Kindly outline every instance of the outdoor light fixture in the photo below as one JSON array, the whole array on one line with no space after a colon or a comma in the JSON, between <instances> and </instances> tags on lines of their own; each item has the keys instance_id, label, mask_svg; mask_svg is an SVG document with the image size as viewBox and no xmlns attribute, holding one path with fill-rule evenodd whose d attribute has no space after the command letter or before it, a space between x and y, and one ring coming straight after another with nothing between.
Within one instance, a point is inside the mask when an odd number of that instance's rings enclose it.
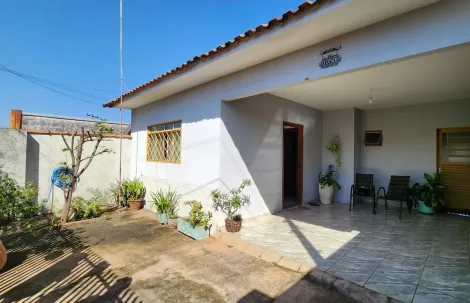
<instances>
[{"instance_id":1,"label":"outdoor light fixture","mask_svg":"<svg viewBox=\"0 0 470 303\"><path fill-rule=\"evenodd\" d=\"M372 96L372 88L370 88L370 95L369 100L369 104L372 104L373 103Z\"/></svg>"}]
</instances>

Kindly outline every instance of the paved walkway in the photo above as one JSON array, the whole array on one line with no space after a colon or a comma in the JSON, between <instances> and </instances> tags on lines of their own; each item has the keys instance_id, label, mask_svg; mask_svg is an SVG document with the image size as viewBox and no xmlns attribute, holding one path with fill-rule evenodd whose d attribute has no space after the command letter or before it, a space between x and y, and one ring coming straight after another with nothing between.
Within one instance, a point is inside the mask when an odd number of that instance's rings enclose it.
<instances>
[{"instance_id":1,"label":"paved walkway","mask_svg":"<svg viewBox=\"0 0 470 303\"><path fill-rule=\"evenodd\" d=\"M0 274L0 302L115 302L126 303L155 302L273 302L353 302L339 293L313 283L303 274L285 269L230 247L212 238L207 238L202 241L195 241L166 226L159 225L153 213L143 210L134 212L128 211L111 215L109 220L102 218L75 223L60 232L50 229L47 222L41 220L32 233L27 231L9 232L3 238L8 250L8 262Z\"/></svg>"},{"instance_id":2,"label":"paved walkway","mask_svg":"<svg viewBox=\"0 0 470 303\"><path fill-rule=\"evenodd\" d=\"M332 204L334 205L305 208L297 208L285 211L277 215L263 216L244 222L242 230L234 236L321 270L329 272L339 277L405 302L470 302L470 218L441 215L429 216L414 212L410 215L404 212L402 221L398 219L398 209L385 210L381 204L377 216L372 215L372 211L368 204L358 206L350 213L346 204Z\"/></svg>"}]
</instances>

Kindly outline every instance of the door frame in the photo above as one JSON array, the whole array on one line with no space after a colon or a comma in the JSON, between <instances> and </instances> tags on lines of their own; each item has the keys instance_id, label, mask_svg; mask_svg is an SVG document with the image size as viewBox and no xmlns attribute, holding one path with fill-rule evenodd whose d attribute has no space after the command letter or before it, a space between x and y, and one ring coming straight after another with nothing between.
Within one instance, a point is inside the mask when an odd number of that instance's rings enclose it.
<instances>
[{"instance_id":1,"label":"door frame","mask_svg":"<svg viewBox=\"0 0 470 303\"><path fill-rule=\"evenodd\" d=\"M300 124L293 123L285 121L283 121L282 130L282 144L281 149L282 171L282 209L284 209L284 132L285 126L293 127L297 129L297 157L296 180L296 197L298 201L298 205L301 206L303 199L303 167L304 169L303 162L303 142L304 126Z\"/></svg>"}]
</instances>

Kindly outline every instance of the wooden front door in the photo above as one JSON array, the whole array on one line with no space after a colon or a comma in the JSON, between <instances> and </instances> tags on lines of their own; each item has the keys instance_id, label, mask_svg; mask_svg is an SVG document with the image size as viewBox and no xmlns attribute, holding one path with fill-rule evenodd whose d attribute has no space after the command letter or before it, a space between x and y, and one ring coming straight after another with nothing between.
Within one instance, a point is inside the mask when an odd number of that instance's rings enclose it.
<instances>
[{"instance_id":1,"label":"wooden front door","mask_svg":"<svg viewBox=\"0 0 470 303\"><path fill-rule=\"evenodd\" d=\"M438 130L438 172L440 176L440 181L448 187L447 191L445 192L446 208L453 211L470 213L470 127L467 128L450 128Z\"/></svg>"}]
</instances>

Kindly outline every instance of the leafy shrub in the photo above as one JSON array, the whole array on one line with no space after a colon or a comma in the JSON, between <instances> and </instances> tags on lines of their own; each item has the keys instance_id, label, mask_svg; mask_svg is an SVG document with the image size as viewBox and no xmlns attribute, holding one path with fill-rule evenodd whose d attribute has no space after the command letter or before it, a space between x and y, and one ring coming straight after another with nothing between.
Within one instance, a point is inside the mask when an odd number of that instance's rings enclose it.
<instances>
[{"instance_id":1,"label":"leafy shrub","mask_svg":"<svg viewBox=\"0 0 470 303\"><path fill-rule=\"evenodd\" d=\"M158 213L162 214L173 215L177 214L177 209L179 202L181 196L177 192L176 190L173 190L169 187L167 191L164 191L160 189L156 192L151 194L153 201L152 201Z\"/></svg>"},{"instance_id":2,"label":"leafy shrub","mask_svg":"<svg viewBox=\"0 0 470 303\"><path fill-rule=\"evenodd\" d=\"M73 218L76 220L81 220L86 219L95 218L99 217L102 213L100 206L97 201L97 199L93 199L87 200L79 196L77 196L72 199L71 208L73 212Z\"/></svg>"},{"instance_id":3,"label":"leafy shrub","mask_svg":"<svg viewBox=\"0 0 470 303\"><path fill-rule=\"evenodd\" d=\"M36 199L38 194L38 189L31 183L27 183L24 187L19 185L16 181L5 173L0 173L0 225L4 226L14 221L26 219L30 218L38 214L43 205L39 203L38 204Z\"/></svg>"},{"instance_id":4,"label":"leafy shrub","mask_svg":"<svg viewBox=\"0 0 470 303\"><path fill-rule=\"evenodd\" d=\"M228 220L232 220L236 212L244 205L250 202L249 196L241 195L244 188L251 185L251 180L245 179L239 187L231 189L228 193L224 193L217 189L212 191L211 194L213 201L213 210L220 210L226 214Z\"/></svg>"},{"instance_id":5,"label":"leafy shrub","mask_svg":"<svg viewBox=\"0 0 470 303\"><path fill-rule=\"evenodd\" d=\"M111 195L113 198L113 200L118 206L123 204L123 196L122 198L123 193L122 189L119 183L119 181L110 184L109 191Z\"/></svg>"},{"instance_id":6,"label":"leafy shrub","mask_svg":"<svg viewBox=\"0 0 470 303\"><path fill-rule=\"evenodd\" d=\"M146 193L146 189L142 181L141 181L137 179L132 180L134 181L129 180L124 182L123 185L123 193L129 201L130 200L139 200L144 198Z\"/></svg>"},{"instance_id":7,"label":"leafy shrub","mask_svg":"<svg viewBox=\"0 0 470 303\"><path fill-rule=\"evenodd\" d=\"M203 211L201 202L197 201L193 200L195 201L191 201L185 202L185 205L187 205L191 206L189 217L185 218L185 220L189 222L193 227L204 227L206 230L209 226L209 223L212 217L212 213L208 211L206 212Z\"/></svg>"},{"instance_id":8,"label":"leafy shrub","mask_svg":"<svg viewBox=\"0 0 470 303\"><path fill-rule=\"evenodd\" d=\"M341 191L341 186L333 176L333 172L334 173L336 172L332 170L328 170L328 172L324 175L323 176L320 171L320 180L321 189L322 189L327 186L335 186L339 192L340 189Z\"/></svg>"}]
</instances>

